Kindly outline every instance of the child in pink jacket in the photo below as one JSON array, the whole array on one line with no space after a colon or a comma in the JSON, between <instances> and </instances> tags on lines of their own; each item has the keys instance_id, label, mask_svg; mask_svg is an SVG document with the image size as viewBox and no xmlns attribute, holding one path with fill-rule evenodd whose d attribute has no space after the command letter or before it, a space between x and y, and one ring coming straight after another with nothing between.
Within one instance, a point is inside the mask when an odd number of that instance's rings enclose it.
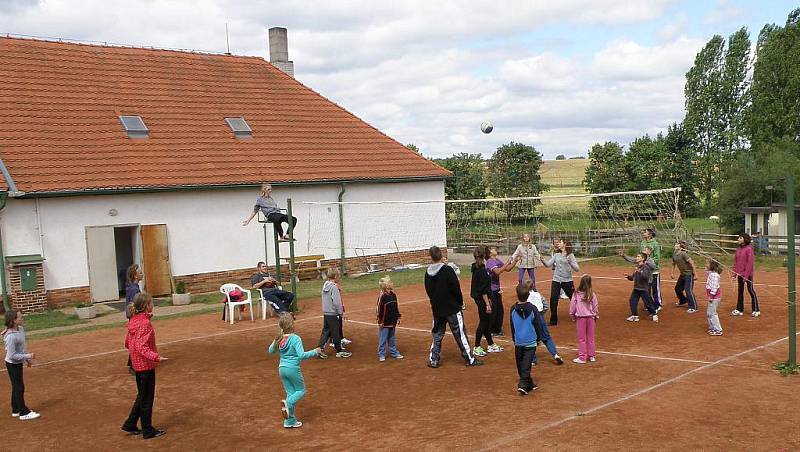
<instances>
[{"instance_id":1,"label":"child in pink jacket","mask_svg":"<svg viewBox=\"0 0 800 452\"><path fill-rule=\"evenodd\" d=\"M578 288L571 298L570 302L569 315L576 323L577 328L578 350L578 357L572 360L578 364L584 364L588 361L592 362L596 362L596 354L594 334L595 334L596 320L599 319L598 302L597 296L592 289L592 281L590 275L583 275Z\"/></svg>"}]
</instances>

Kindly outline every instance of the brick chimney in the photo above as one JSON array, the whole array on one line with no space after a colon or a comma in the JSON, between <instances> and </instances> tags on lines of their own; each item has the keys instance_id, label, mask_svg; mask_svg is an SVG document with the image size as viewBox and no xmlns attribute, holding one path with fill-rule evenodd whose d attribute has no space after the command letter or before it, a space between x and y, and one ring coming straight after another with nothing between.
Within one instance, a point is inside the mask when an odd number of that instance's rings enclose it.
<instances>
[{"instance_id":1,"label":"brick chimney","mask_svg":"<svg viewBox=\"0 0 800 452\"><path fill-rule=\"evenodd\" d=\"M282 27L273 27L268 30L268 34L270 54L270 63L285 73L294 78L294 68L293 61L288 60L288 48L287 29Z\"/></svg>"}]
</instances>

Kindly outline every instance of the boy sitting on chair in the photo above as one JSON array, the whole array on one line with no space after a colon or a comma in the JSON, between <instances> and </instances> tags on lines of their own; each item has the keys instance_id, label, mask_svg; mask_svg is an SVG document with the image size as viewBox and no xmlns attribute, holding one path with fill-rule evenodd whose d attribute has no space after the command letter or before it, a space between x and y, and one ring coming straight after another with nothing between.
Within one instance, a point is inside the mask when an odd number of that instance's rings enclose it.
<instances>
[{"instance_id":1,"label":"boy sitting on chair","mask_svg":"<svg viewBox=\"0 0 800 452\"><path fill-rule=\"evenodd\" d=\"M295 297L293 293L282 290L278 287L278 282L268 273L266 263L262 261L257 263L257 272L252 275L251 280L252 289L260 289L263 296L269 303L277 313L289 312L292 306Z\"/></svg>"}]
</instances>

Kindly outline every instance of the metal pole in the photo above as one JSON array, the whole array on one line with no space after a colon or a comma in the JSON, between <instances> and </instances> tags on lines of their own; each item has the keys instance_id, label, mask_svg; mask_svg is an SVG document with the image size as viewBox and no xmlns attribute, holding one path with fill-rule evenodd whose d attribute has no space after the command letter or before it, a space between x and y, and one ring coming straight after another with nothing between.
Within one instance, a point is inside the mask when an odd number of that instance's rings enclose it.
<instances>
[{"instance_id":1,"label":"metal pole","mask_svg":"<svg viewBox=\"0 0 800 452\"><path fill-rule=\"evenodd\" d=\"M294 242L294 238L293 234L294 228L294 223L292 213L292 203L291 198L287 198L288 229L289 241L289 272L291 283L291 291L295 296L295 303L297 298L297 287L295 263Z\"/></svg>"},{"instance_id":2,"label":"metal pole","mask_svg":"<svg viewBox=\"0 0 800 452\"><path fill-rule=\"evenodd\" d=\"M342 203L343 197L346 191L346 188L344 184L341 184L341 190L338 196L339 225L340 231L340 271L343 276L347 273L346 266L345 239L344 222L344 211Z\"/></svg>"},{"instance_id":3,"label":"metal pole","mask_svg":"<svg viewBox=\"0 0 800 452\"><path fill-rule=\"evenodd\" d=\"M787 219L787 253L788 289L788 331L789 353L788 364L792 367L796 365L796 304L796 288L795 267L796 263L795 250L795 202L794 198L795 190L794 179L792 174L786 175L786 197Z\"/></svg>"},{"instance_id":4,"label":"metal pole","mask_svg":"<svg viewBox=\"0 0 800 452\"><path fill-rule=\"evenodd\" d=\"M274 236L275 258L275 270L276 278L279 284L282 284L281 275L281 263L280 250L280 237L278 234L277 230L273 227Z\"/></svg>"},{"instance_id":5,"label":"metal pole","mask_svg":"<svg viewBox=\"0 0 800 452\"><path fill-rule=\"evenodd\" d=\"M268 266L268 238L267 227L267 223L263 223L264 233L264 247L265 257L264 261Z\"/></svg>"}]
</instances>

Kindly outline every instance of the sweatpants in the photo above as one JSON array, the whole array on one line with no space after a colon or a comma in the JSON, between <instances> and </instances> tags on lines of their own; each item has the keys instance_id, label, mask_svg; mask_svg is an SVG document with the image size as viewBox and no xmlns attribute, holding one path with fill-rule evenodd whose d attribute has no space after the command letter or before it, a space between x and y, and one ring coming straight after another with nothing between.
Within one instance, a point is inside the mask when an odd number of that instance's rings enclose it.
<instances>
[{"instance_id":1,"label":"sweatpants","mask_svg":"<svg viewBox=\"0 0 800 452\"><path fill-rule=\"evenodd\" d=\"M536 351L536 345L532 346L515 346L515 357L516 365L519 377L518 388L522 389L528 392L532 390L534 386L531 374L531 368L532 356L534 356Z\"/></svg>"},{"instance_id":2,"label":"sweatpants","mask_svg":"<svg viewBox=\"0 0 800 452\"><path fill-rule=\"evenodd\" d=\"M536 290L535 269L533 268L518 268L518 283L521 285L523 282L525 274L527 273L531 282L531 290Z\"/></svg>"},{"instance_id":3,"label":"sweatpants","mask_svg":"<svg viewBox=\"0 0 800 452\"><path fill-rule=\"evenodd\" d=\"M337 353L342 351L341 342L341 327L342 321L341 316L325 314L323 317L323 327L319 341L317 346L321 349L324 350L325 345L328 341L330 339Z\"/></svg>"},{"instance_id":4,"label":"sweatpants","mask_svg":"<svg viewBox=\"0 0 800 452\"><path fill-rule=\"evenodd\" d=\"M6 362L6 366L11 384L11 401L12 413L17 413L22 416L27 415L30 411L24 401L24 395L23 364L21 363L16 364Z\"/></svg>"},{"instance_id":5,"label":"sweatpants","mask_svg":"<svg viewBox=\"0 0 800 452\"><path fill-rule=\"evenodd\" d=\"M556 345L550 334L543 315L539 315L537 318L542 334L539 339L544 343L549 353L553 356L557 355L557 350ZM532 363L537 363L538 359L535 352L532 357Z\"/></svg>"},{"instance_id":6,"label":"sweatpants","mask_svg":"<svg viewBox=\"0 0 800 452\"><path fill-rule=\"evenodd\" d=\"M718 331L723 331L721 325L717 311L721 301L721 299L708 299L707 313L708 325L709 330Z\"/></svg>"},{"instance_id":7,"label":"sweatpants","mask_svg":"<svg viewBox=\"0 0 800 452\"><path fill-rule=\"evenodd\" d=\"M596 319L593 317L577 317L576 320L577 338L578 344L578 358L585 362L590 358L596 357L595 339Z\"/></svg>"},{"instance_id":8,"label":"sweatpants","mask_svg":"<svg viewBox=\"0 0 800 452\"><path fill-rule=\"evenodd\" d=\"M738 291L737 298L737 310L744 313L744 293L743 295L745 284L751 299L751 308L753 312L760 311L757 296L753 288L753 281L752 276L750 279L746 279L742 276L737 276L737 287Z\"/></svg>"},{"instance_id":9,"label":"sweatpants","mask_svg":"<svg viewBox=\"0 0 800 452\"><path fill-rule=\"evenodd\" d=\"M396 357L400 354L396 346L396 341L395 337L396 329L395 327L379 327L378 352L378 358L386 358L386 347L388 343L389 352L392 357Z\"/></svg>"},{"instance_id":10,"label":"sweatpants","mask_svg":"<svg viewBox=\"0 0 800 452\"><path fill-rule=\"evenodd\" d=\"M492 290L490 293L490 299L492 303L491 327L490 329L491 334L502 334L502 328L504 316L504 310L501 292Z\"/></svg>"},{"instance_id":11,"label":"sweatpants","mask_svg":"<svg viewBox=\"0 0 800 452\"><path fill-rule=\"evenodd\" d=\"M156 380L155 369L144 371L136 371L135 375L137 388L137 396L128 417L124 423L123 428L130 430L137 428L137 422L141 421L141 430L144 437L151 437L156 431L152 424L152 413L154 401Z\"/></svg>"},{"instance_id":12,"label":"sweatpants","mask_svg":"<svg viewBox=\"0 0 800 452\"><path fill-rule=\"evenodd\" d=\"M675 288L675 292L681 305L688 304L689 309L697 309L697 305L695 297L693 293L694 277L693 275L687 275L681 274L676 283Z\"/></svg>"},{"instance_id":13,"label":"sweatpants","mask_svg":"<svg viewBox=\"0 0 800 452\"><path fill-rule=\"evenodd\" d=\"M657 307L648 290L633 289L629 299L629 303L630 311L632 316L638 316L638 303L640 299L643 299L645 308L651 315L655 315Z\"/></svg>"},{"instance_id":14,"label":"sweatpants","mask_svg":"<svg viewBox=\"0 0 800 452\"><path fill-rule=\"evenodd\" d=\"M476 329L474 346L477 347L481 346L481 342L484 337L487 341L487 345L493 345L494 343L491 333L491 329L493 324L493 318L495 314L494 307L492 313L487 313L486 304L483 299L473 299L477 306L479 321Z\"/></svg>"},{"instance_id":15,"label":"sweatpants","mask_svg":"<svg viewBox=\"0 0 800 452\"><path fill-rule=\"evenodd\" d=\"M438 363L440 359L441 345L445 332L446 326L449 324L450 329L464 359L467 364L472 364L475 358L471 354L462 314L460 311L456 313L445 317L434 317L432 324L432 343L430 349L429 361Z\"/></svg>"},{"instance_id":16,"label":"sweatpants","mask_svg":"<svg viewBox=\"0 0 800 452\"><path fill-rule=\"evenodd\" d=\"M657 307L662 307L662 302L660 288L660 273L652 273L652 279L650 283L650 293L652 298L654 302Z\"/></svg>"},{"instance_id":17,"label":"sweatpants","mask_svg":"<svg viewBox=\"0 0 800 452\"><path fill-rule=\"evenodd\" d=\"M574 292L574 281L562 282L551 281L550 304L550 318L549 325L557 325L558 321L558 305L561 291L562 289L570 300Z\"/></svg>"},{"instance_id":18,"label":"sweatpants","mask_svg":"<svg viewBox=\"0 0 800 452\"><path fill-rule=\"evenodd\" d=\"M288 410L288 417L284 422L284 426L289 426L294 425L297 421L295 414L295 405L305 396L305 390L304 379L300 368L288 367L281 366L279 369L279 374L286 393L286 403Z\"/></svg>"}]
</instances>

